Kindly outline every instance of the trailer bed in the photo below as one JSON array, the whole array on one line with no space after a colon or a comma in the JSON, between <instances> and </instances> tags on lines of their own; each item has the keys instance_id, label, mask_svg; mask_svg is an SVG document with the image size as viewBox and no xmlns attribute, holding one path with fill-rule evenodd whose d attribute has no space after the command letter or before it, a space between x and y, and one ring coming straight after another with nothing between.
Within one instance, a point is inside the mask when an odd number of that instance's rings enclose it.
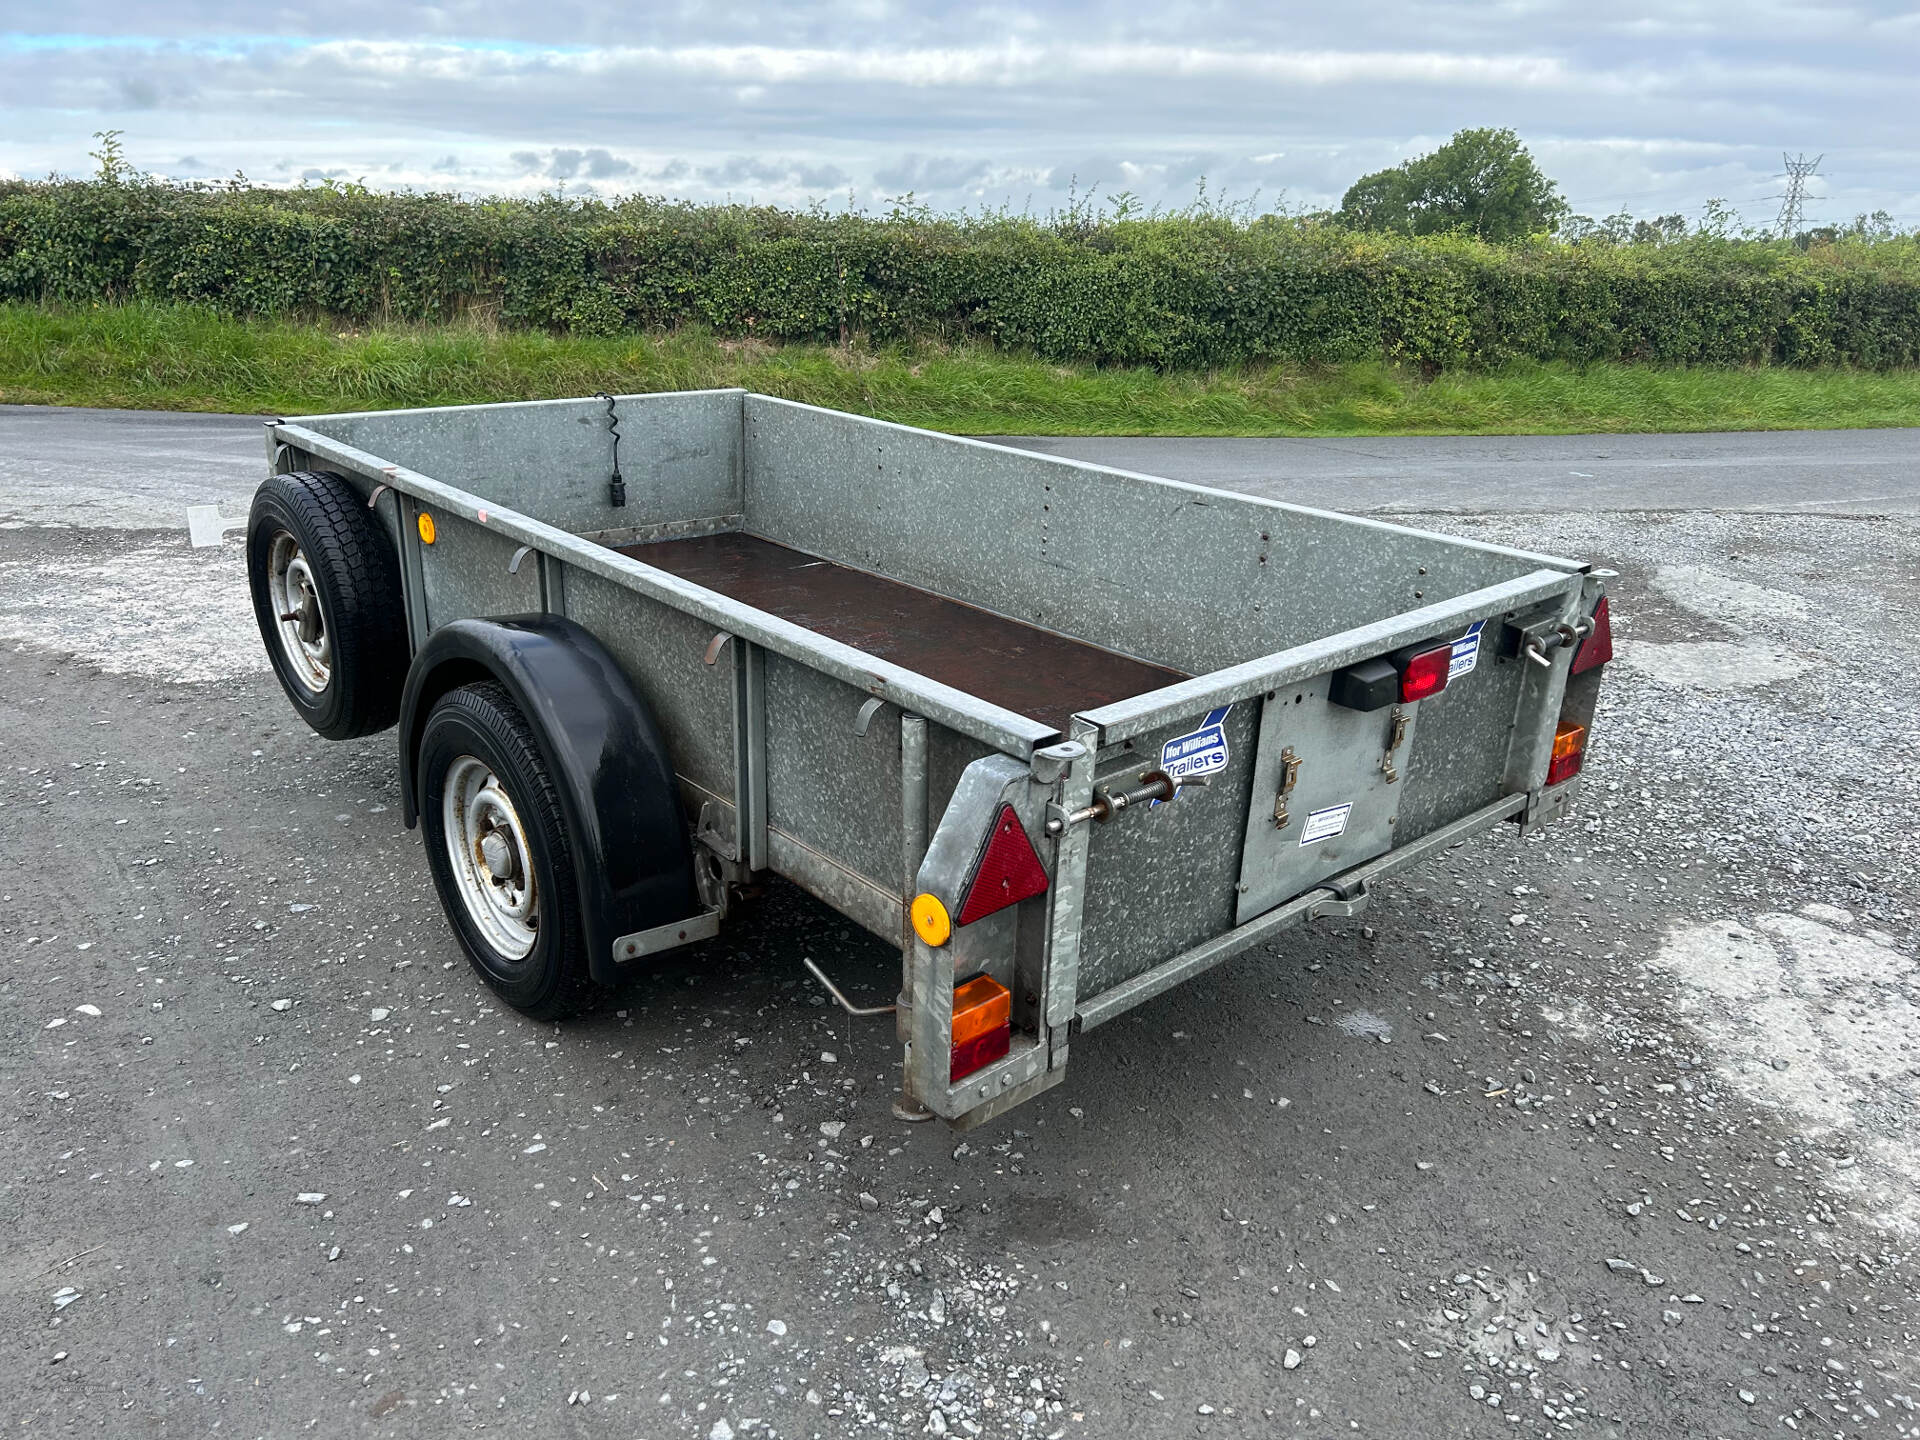
<instances>
[{"instance_id":1,"label":"trailer bed","mask_svg":"<svg viewBox=\"0 0 1920 1440\"><path fill-rule=\"evenodd\" d=\"M743 532L732 532L613 547L620 553L1065 732L1072 714L1155 691L1186 675Z\"/></svg>"}]
</instances>

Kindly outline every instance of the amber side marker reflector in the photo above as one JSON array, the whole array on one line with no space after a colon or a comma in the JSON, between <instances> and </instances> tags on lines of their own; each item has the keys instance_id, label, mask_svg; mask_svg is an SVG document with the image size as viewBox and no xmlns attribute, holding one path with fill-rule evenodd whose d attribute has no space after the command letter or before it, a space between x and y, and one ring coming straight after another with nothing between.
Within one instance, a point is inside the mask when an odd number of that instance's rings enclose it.
<instances>
[{"instance_id":1,"label":"amber side marker reflector","mask_svg":"<svg viewBox=\"0 0 1920 1440\"><path fill-rule=\"evenodd\" d=\"M956 987L953 1000L952 1041L950 1056L950 1082L955 1082L1008 1054L1010 1047L1010 991L984 973Z\"/></svg>"},{"instance_id":2,"label":"amber side marker reflector","mask_svg":"<svg viewBox=\"0 0 1920 1440\"><path fill-rule=\"evenodd\" d=\"M959 908L956 924L964 926L1047 890L1049 878L1013 806L1002 803L991 832Z\"/></svg>"},{"instance_id":3,"label":"amber side marker reflector","mask_svg":"<svg viewBox=\"0 0 1920 1440\"><path fill-rule=\"evenodd\" d=\"M1602 596L1597 603L1592 618L1593 628L1582 641L1570 666L1570 675L1576 675L1609 662L1613 657L1608 597Z\"/></svg>"},{"instance_id":4,"label":"amber side marker reflector","mask_svg":"<svg viewBox=\"0 0 1920 1440\"><path fill-rule=\"evenodd\" d=\"M916 932L925 943L936 948L945 944L951 936L952 921L944 905L932 893L922 893L913 900L910 907L910 918Z\"/></svg>"},{"instance_id":5,"label":"amber side marker reflector","mask_svg":"<svg viewBox=\"0 0 1920 1440\"><path fill-rule=\"evenodd\" d=\"M430 514L423 512L417 516L417 529L421 540L424 544L431 545L436 541L436 528L434 520Z\"/></svg>"},{"instance_id":6,"label":"amber side marker reflector","mask_svg":"<svg viewBox=\"0 0 1920 1440\"><path fill-rule=\"evenodd\" d=\"M1587 732L1584 726L1563 722L1557 727L1546 782L1548 786L1556 785L1579 774L1583 765Z\"/></svg>"}]
</instances>

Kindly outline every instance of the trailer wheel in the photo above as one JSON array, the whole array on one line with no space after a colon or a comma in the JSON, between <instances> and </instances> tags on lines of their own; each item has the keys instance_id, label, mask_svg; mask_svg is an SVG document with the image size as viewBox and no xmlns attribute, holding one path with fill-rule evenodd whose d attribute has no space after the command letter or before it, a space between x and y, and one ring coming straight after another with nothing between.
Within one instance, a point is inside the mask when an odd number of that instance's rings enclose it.
<instances>
[{"instance_id":1,"label":"trailer wheel","mask_svg":"<svg viewBox=\"0 0 1920 1440\"><path fill-rule=\"evenodd\" d=\"M419 754L423 832L429 866L444 910L469 960L484 981L509 1005L536 1020L558 1019L582 1009L594 994L578 897L575 856L554 783L530 726L502 685L488 680L451 690L436 702L424 722Z\"/></svg>"},{"instance_id":2,"label":"trailer wheel","mask_svg":"<svg viewBox=\"0 0 1920 1440\"><path fill-rule=\"evenodd\" d=\"M342 740L390 728L397 719L409 656L398 567L390 539L354 489L341 477L322 471L270 476L255 494L247 528L247 556L251 593L261 633L282 689L306 723L327 739Z\"/></svg>"}]
</instances>

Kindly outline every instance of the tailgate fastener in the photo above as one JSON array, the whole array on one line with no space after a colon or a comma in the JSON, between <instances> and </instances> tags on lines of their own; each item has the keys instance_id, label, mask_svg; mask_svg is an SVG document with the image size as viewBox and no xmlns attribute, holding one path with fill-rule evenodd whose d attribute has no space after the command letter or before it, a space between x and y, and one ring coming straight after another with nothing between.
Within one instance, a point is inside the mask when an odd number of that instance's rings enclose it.
<instances>
[{"instance_id":1,"label":"tailgate fastener","mask_svg":"<svg viewBox=\"0 0 1920 1440\"><path fill-rule=\"evenodd\" d=\"M1209 784L1209 777L1192 777L1176 782L1162 770L1141 773L1137 784L1124 788L1117 788L1110 783L1099 787L1091 804L1083 809L1068 811L1057 804L1049 804L1044 830L1049 837L1058 837L1070 827L1090 820L1105 824L1127 808L1141 803L1171 800L1181 788L1203 787Z\"/></svg>"},{"instance_id":2,"label":"tailgate fastener","mask_svg":"<svg viewBox=\"0 0 1920 1440\"><path fill-rule=\"evenodd\" d=\"M1391 726L1388 742L1380 764L1386 783L1396 783L1399 777L1394 763L1395 755L1405 740L1407 727L1407 715L1403 708L1396 706L1391 715Z\"/></svg>"},{"instance_id":3,"label":"tailgate fastener","mask_svg":"<svg viewBox=\"0 0 1920 1440\"><path fill-rule=\"evenodd\" d=\"M1326 898L1312 903L1306 916L1310 920L1333 917L1340 918L1351 918L1362 914L1369 908L1372 894L1363 880L1339 887L1329 883Z\"/></svg>"},{"instance_id":4,"label":"tailgate fastener","mask_svg":"<svg viewBox=\"0 0 1920 1440\"><path fill-rule=\"evenodd\" d=\"M1276 828L1285 828L1290 822L1288 807L1288 797L1297 784L1301 765L1300 757L1293 747L1287 746L1282 751L1280 761L1279 784L1274 804L1273 819Z\"/></svg>"}]
</instances>

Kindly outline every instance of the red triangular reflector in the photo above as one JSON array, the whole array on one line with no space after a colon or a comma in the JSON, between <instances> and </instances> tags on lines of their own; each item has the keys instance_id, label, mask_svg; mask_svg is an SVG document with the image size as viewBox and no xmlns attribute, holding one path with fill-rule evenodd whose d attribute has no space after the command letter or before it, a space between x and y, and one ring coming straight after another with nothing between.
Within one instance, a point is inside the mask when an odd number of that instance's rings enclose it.
<instances>
[{"instance_id":1,"label":"red triangular reflector","mask_svg":"<svg viewBox=\"0 0 1920 1440\"><path fill-rule=\"evenodd\" d=\"M1584 639L1575 654L1569 673L1576 675L1611 661L1613 654L1608 597L1601 596L1592 615L1593 629Z\"/></svg>"},{"instance_id":2,"label":"red triangular reflector","mask_svg":"<svg viewBox=\"0 0 1920 1440\"><path fill-rule=\"evenodd\" d=\"M1013 806L1002 804L957 916L957 925L965 925L1047 890L1049 878Z\"/></svg>"}]
</instances>

